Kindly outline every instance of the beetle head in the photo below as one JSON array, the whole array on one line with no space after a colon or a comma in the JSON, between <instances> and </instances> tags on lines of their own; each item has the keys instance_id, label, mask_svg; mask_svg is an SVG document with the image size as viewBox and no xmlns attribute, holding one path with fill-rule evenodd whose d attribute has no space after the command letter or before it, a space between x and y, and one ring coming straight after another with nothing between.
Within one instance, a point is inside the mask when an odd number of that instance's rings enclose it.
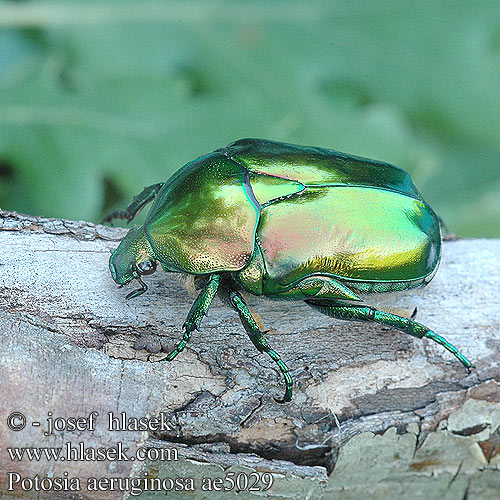
<instances>
[{"instance_id":1,"label":"beetle head","mask_svg":"<svg viewBox=\"0 0 500 500\"><path fill-rule=\"evenodd\" d=\"M109 262L110 271L115 282L122 286L137 278L142 287L130 293L125 297L129 299L142 294L147 290L146 284L142 281L141 276L151 274L156 270L156 263L153 255L153 251L145 235L142 227L138 227L130 230L122 241L117 249L112 252Z\"/></svg>"}]
</instances>

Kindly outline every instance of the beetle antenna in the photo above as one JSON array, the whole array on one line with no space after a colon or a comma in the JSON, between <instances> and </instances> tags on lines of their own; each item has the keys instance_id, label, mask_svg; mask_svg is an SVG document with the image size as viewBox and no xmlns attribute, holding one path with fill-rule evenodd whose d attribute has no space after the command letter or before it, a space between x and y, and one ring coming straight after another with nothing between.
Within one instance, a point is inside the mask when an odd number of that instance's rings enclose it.
<instances>
[{"instance_id":1,"label":"beetle antenna","mask_svg":"<svg viewBox=\"0 0 500 500\"><path fill-rule=\"evenodd\" d=\"M147 291L148 288L146 284L142 281L140 277L135 278L138 280L141 286L142 287L138 289L129 293L126 297L126 299L131 299L143 294L143 293Z\"/></svg>"}]
</instances>

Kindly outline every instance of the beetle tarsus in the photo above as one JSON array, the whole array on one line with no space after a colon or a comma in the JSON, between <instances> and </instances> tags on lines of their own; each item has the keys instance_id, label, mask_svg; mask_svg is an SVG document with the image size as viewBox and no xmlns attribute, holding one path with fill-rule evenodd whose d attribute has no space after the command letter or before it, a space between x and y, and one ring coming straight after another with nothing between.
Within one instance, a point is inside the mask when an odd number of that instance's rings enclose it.
<instances>
[{"instance_id":1,"label":"beetle tarsus","mask_svg":"<svg viewBox=\"0 0 500 500\"><path fill-rule=\"evenodd\" d=\"M123 210L118 210L108 214L107 216L102 219L101 224L108 223L113 224L113 220L116 219L127 219L127 212Z\"/></svg>"},{"instance_id":2,"label":"beetle tarsus","mask_svg":"<svg viewBox=\"0 0 500 500\"><path fill-rule=\"evenodd\" d=\"M229 297L229 304L238 312L241 321L250 339L259 352L265 352L275 361L283 375L286 387L284 397L281 399L274 398L277 402L282 403L289 402L292 397L292 391L293 381L287 365L281 358L279 354L270 347L265 338L263 333L248 307L245 303L242 296L236 290L227 290Z\"/></svg>"},{"instance_id":3,"label":"beetle tarsus","mask_svg":"<svg viewBox=\"0 0 500 500\"><path fill-rule=\"evenodd\" d=\"M452 344L443 337L437 334L425 326L413 320L379 310L369 306L348 305L343 303L324 299L326 300L305 300L307 304L325 314L332 317L345 320L356 320L371 321L395 328L417 338L428 338L439 344L451 353L468 369L472 367L472 363Z\"/></svg>"},{"instance_id":4,"label":"beetle tarsus","mask_svg":"<svg viewBox=\"0 0 500 500\"><path fill-rule=\"evenodd\" d=\"M145 187L143 191L138 195L134 197L132 201L125 210L117 210L107 215L102 221L102 223L112 223L113 219L126 219L129 224L133 219L149 202L153 200L163 185L165 183L159 183Z\"/></svg>"}]
</instances>

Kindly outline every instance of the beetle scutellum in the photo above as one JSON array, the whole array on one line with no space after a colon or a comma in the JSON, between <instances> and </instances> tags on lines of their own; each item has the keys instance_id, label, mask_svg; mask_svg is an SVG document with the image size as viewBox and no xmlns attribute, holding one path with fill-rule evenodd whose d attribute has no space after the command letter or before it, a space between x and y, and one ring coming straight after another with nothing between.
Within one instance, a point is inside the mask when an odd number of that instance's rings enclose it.
<instances>
[{"instance_id":1,"label":"beetle scutellum","mask_svg":"<svg viewBox=\"0 0 500 500\"><path fill-rule=\"evenodd\" d=\"M202 290L190 310L184 325L184 337L165 359L172 360L181 352L218 292L236 310L251 341L260 352L266 352L277 364L284 376L286 389L283 401L290 401L292 394L292 379L286 365L270 346L240 293L242 289L255 295L288 300L302 300L315 309L330 316L346 320L369 320L396 328L416 337L432 339L454 354L463 365L470 369L471 363L453 345L423 325L407 318L384 312L362 303L363 294L399 291L424 286L433 278L440 259L441 239L439 219L421 196L406 172L390 164L357 157L321 148L300 146L258 139L243 139L194 160L179 170L166 182L147 187L133 201L126 210L112 213L106 219L125 218L130 222L149 201L154 202L143 226L131 229L111 256L109 264L113 279L121 286L137 279L142 287L128 294L127 298L137 297L148 289L141 277L155 271L157 261L166 272L181 272L205 277Z\"/></svg>"}]
</instances>

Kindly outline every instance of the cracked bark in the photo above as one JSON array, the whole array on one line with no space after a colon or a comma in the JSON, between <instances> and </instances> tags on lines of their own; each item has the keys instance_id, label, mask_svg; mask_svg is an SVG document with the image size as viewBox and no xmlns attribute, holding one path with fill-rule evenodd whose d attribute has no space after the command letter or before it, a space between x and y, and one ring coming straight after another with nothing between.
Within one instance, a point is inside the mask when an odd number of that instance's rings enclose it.
<instances>
[{"instance_id":1,"label":"cracked bark","mask_svg":"<svg viewBox=\"0 0 500 500\"><path fill-rule=\"evenodd\" d=\"M380 326L337 321L314 312L304 304L271 302L249 297L249 303L270 330L266 337L290 367L295 382L293 402L281 406L272 399L283 391L281 376L270 359L254 351L235 313L217 300L186 348L172 363L161 362L160 346L174 346L180 337L182 324L193 300L174 277L158 272L147 279L149 292L131 301L125 301L126 291L117 289L106 268L110 248L116 247L126 230L87 223L30 217L0 210L0 330L1 434L0 469L29 477L68 474L84 480L89 477L129 477L147 471L150 475L194 477L224 475L226 470L273 472L272 498L364 498L369 487L373 498L386 498L388 490L408 498L493 498L500 485L500 385L500 297L500 240L460 240L444 242L442 266L429 286L419 291L397 295L390 307L410 311L418 307L417 319L455 343L477 368L470 374L442 347ZM84 440L86 446L111 446L120 441L133 452L139 446L177 448L180 460L173 462L12 462L5 451L8 446L56 446ZM164 411L174 425L165 432L107 431L107 412L133 417L153 416ZM99 413L95 432L59 432L47 438L31 421L45 422L49 410L55 416L87 416L92 410ZM22 432L9 431L3 424L12 411L23 411L29 423ZM79 492L82 498L121 498L127 495L119 490L96 493ZM234 493L198 492L196 498L233 498ZM5 473L0 474L0 491L9 499ZM51 491L45 498L66 498Z\"/></svg>"}]
</instances>

